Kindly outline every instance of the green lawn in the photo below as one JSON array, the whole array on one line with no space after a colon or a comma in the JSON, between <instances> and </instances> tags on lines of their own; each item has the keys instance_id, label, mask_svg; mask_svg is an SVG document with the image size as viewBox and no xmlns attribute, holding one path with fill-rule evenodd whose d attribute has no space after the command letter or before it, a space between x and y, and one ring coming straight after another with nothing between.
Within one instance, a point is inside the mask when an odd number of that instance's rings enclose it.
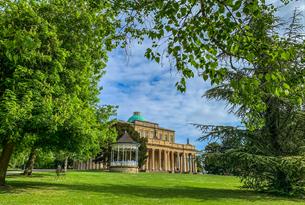
<instances>
[{"instance_id":1,"label":"green lawn","mask_svg":"<svg viewBox=\"0 0 305 205\"><path fill-rule=\"evenodd\" d=\"M108 173L106 172L68 172L66 177L56 178L54 173L34 173L34 177L9 176L7 180L10 188L0 189L0 204L6 205L19 204L25 205L30 203L31 205L38 204L47 205L52 204L56 205L61 204L82 204L86 205L94 204L98 205L103 204L107 204L111 205L116 204L127 204L134 205L139 204L143 205L148 204L171 204L175 205L182 204L224 204L228 205L237 204L264 204L268 205L293 204L305 204L303 200L297 199L276 197L268 195L240 189L240 184L237 178L225 176L199 175L167 174L144 173L134 174Z\"/></svg>"}]
</instances>

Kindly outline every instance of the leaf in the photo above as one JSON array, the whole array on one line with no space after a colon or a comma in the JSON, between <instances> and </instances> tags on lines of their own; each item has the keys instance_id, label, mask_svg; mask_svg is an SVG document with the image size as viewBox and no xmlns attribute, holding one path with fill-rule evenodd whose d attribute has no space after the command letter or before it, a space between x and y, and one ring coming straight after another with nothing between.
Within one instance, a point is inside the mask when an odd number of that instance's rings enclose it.
<instances>
[{"instance_id":1,"label":"leaf","mask_svg":"<svg viewBox=\"0 0 305 205\"><path fill-rule=\"evenodd\" d=\"M241 6L242 2L243 1L239 0L238 1L237 0L232 8L233 8L233 11L237 11Z\"/></svg>"},{"instance_id":2,"label":"leaf","mask_svg":"<svg viewBox=\"0 0 305 205\"><path fill-rule=\"evenodd\" d=\"M282 52L281 54L281 58L284 60L289 60L290 56L289 52Z\"/></svg>"}]
</instances>

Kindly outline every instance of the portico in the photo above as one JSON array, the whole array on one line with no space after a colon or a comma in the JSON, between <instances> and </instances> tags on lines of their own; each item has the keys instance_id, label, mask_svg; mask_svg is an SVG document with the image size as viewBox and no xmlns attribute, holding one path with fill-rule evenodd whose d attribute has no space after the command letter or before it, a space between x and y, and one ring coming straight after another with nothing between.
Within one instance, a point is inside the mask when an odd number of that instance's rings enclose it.
<instances>
[{"instance_id":1,"label":"portico","mask_svg":"<svg viewBox=\"0 0 305 205\"><path fill-rule=\"evenodd\" d=\"M149 172L161 172L184 173L196 173L197 168L195 161L195 153L194 146L187 144L179 144L163 141L151 139L148 139L148 154L147 152L148 157L145 166L143 169Z\"/></svg>"}]
</instances>

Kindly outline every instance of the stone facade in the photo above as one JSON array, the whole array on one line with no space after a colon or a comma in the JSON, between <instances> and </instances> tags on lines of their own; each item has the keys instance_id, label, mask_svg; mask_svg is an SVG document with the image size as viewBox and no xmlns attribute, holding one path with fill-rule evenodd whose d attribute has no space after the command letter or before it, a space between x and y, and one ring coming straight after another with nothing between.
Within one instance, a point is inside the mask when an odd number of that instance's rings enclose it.
<instances>
[{"instance_id":1,"label":"stone facade","mask_svg":"<svg viewBox=\"0 0 305 205\"><path fill-rule=\"evenodd\" d=\"M191 173L196 173L197 171L196 162L195 164L196 150L194 145L188 144L179 144L175 143L175 130L166 129L161 127L156 123L147 121L141 116L139 112L135 112L133 116L125 123L130 123L140 135L142 137L148 138L148 142L147 146L148 150L147 155L148 157L145 165L141 169L142 171L151 172ZM79 170L98 169L107 169L109 168L100 163L94 163L92 159L85 162L75 162L74 168Z\"/></svg>"},{"instance_id":2,"label":"stone facade","mask_svg":"<svg viewBox=\"0 0 305 205\"><path fill-rule=\"evenodd\" d=\"M148 142L147 146L148 150L147 156L148 156L146 163L142 169L148 172L169 172L192 173L196 173L197 168L195 162L196 150L194 146L189 144L179 144L175 143L175 131L168 129L162 128L156 123L145 121L134 120L133 122L130 122L134 127L137 132L141 135L139 136L148 138Z\"/></svg>"}]
</instances>

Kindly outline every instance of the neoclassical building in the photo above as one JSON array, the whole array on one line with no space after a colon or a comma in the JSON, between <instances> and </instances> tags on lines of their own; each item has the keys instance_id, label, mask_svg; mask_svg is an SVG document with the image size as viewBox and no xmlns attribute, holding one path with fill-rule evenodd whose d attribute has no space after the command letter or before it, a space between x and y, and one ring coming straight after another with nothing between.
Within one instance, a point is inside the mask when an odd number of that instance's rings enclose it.
<instances>
[{"instance_id":1,"label":"neoclassical building","mask_svg":"<svg viewBox=\"0 0 305 205\"><path fill-rule=\"evenodd\" d=\"M195 146L188 143L186 144L181 144L175 143L175 131L173 130L160 127L158 123L150 122L145 120L143 116L141 116L140 112L134 112L133 116L128 119L128 123L132 124L137 132L139 132L140 136L143 137L148 138L148 142L147 146L148 150L147 156L148 156L146 163L142 169L148 172L167 172L196 173L197 168L195 161L196 151Z\"/></svg>"},{"instance_id":2,"label":"neoclassical building","mask_svg":"<svg viewBox=\"0 0 305 205\"><path fill-rule=\"evenodd\" d=\"M175 131L173 130L160 127L158 123L150 122L145 120L143 116L141 116L140 112L134 112L134 114L130 117L126 123L130 123L140 135L140 136L148 139L148 143L147 146L148 150L146 163L141 169L142 171L151 172L169 172L173 173L177 172L182 173L196 173L197 168L195 161L196 151L195 147L187 142L186 144L181 144L175 143ZM85 162L75 161L73 167L78 170L99 169L108 169L108 166L105 167L103 163L99 162L95 162L91 159ZM115 157L113 158L113 153L112 155L112 159L118 159Z\"/></svg>"}]
</instances>

